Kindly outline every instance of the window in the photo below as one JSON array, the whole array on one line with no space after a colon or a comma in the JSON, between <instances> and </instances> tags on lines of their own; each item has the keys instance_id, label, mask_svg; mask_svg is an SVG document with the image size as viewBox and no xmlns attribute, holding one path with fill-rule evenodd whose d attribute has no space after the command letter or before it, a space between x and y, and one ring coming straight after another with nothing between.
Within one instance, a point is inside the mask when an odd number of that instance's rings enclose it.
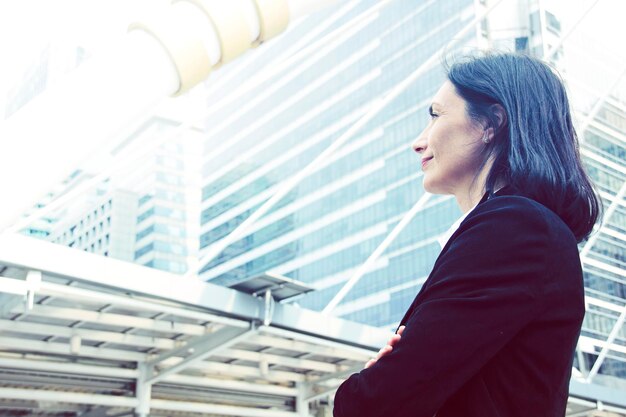
<instances>
[{"instance_id":1,"label":"window","mask_svg":"<svg viewBox=\"0 0 626 417\"><path fill-rule=\"evenodd\" d=\"M154 232L155 228L153 224L145 229L136 234L136 240L138 241L145 237Z\"/></svg>"},{"instance_id":2,"label":"window","mask_svg":"<svg viewBox=\"0 0 626 417\"><path fill-rule=\"evenodd\" d=\"M561 25L560 21L556 18L556 16L551 13L547 11L545 12L546 16L546 26L548 30L557 35L560 35L561 31Z\"/></svg>"},{"instance_id":3,"label":"window","mask_svg":"<svg viewBox=\"0 0 626 417\"><path fill-rule=\"evenodd\" d=\"M154 248L154 244L152 243L149 244L143 247L135 252L135 259L137 259L144 255L145 254L153 250Z\"/></svg>"}]
</instances>

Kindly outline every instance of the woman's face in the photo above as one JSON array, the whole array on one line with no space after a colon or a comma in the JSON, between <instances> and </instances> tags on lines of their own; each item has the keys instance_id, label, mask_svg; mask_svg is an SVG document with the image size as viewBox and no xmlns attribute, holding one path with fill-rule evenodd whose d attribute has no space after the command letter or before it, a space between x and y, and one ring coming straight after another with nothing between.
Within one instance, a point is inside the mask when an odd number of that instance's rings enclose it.
<instances>
[{"instance_id":1,"label":"woman's face","mask_svg":"<svg viewBox=\"0 0 626 417\"><path fill-rule=\"evenodd\" d=\"M474 184L477 173L483 160L482 154L485 148L485 144L482 139L485 132L484 128L470 119L466 112L465 101L457 93L451 81L446 81L434 96L431 107L431 119L427 126L412 145L413 149L422 156L422 167L424 174L424 187L426 191L437 194L452 194L458 197L468 193Z\"/></svg>"}]
</instances>

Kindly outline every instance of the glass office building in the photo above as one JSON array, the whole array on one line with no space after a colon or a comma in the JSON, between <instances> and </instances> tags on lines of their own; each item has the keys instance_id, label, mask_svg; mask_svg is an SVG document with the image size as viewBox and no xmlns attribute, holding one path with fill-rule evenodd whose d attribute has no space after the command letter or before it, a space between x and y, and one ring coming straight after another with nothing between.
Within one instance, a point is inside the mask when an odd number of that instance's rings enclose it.
<instances>
[{"instance_id":1,"label":"glass office building","mask_svg":"<svg viewBox=\"0 0 626 417\"><path fill-rule=\"evenodd\" d=\"M208 248L230 232L272 195L282 181L296 174L364 115L368 108L443 47L475 17L474 1L459 0L442 3L419 1L386 3L375 1L348 2L305 21L216 80L210 101L221 101L207 121L209 133L204 155L201 249ZM226 248L216 259L202 265L202 278L227 286L246 278L269 271L312 284L318 290L299 301L303 307L322 309L422 194L420 163L408 146L427 121L428 101L444 79L439 65L430 69L283 198L271 211L250 228L246 236ZM380 326L391 325L407 307L427 275L440 248L436 239L460 213L453 199L434 198L351 291L335 312L343 317ZM477 31L472 29L461 43L477 44ZM289 56L289 50L300 50L295 58Z\"/></svg>"},{"instance_id":2,"label":"glass office building","mask_svg":"<svg viewBox=\"0 0 626 417\"><path fill-rule=\"evenodd\" d=\"M573 93L582 88L584 100L573 94L579 122L590 118L586 126L580 126L583 156L608 208L613 206L608 221L583 255L588 293L613 307L590 305L583 335L587 337L577 359L580 369L592 368L624 305L624 278L626 214L624 202L625 159L624 150L624 98L584 88L573 81L587 82L568 69L567 53L580 57L579 38L572 36L564 43L560 17L536 1L512 1L493 12L493 18L471 24L475 17L487 8L487 2L468 0L439 2L418 0L385 2L364 0L344 3L305 19L278 39L237 62L211 80L204 152L200 250L201 258L281 188L284 181L296 175L405 78L443 48L450 56L459 47L494 46L548 57L563 72ZM322 310L423 194L419 161L409 146L427 122L429 100L445 78L440 62L425 72L336 151L322 162L240 238L212 259L200 263L201 278L228 286L269 271L308 283L318 289L296 302L307 308ZM335 315L372 325L393 328L424 282L440 249L437 238L462 214L450 196L433 196L334 310ZM625 336L623 328L614 339L600 373L624 376ZM459 36L460 31L467 25L473 27Z\"/></svg>"}]
</instances>

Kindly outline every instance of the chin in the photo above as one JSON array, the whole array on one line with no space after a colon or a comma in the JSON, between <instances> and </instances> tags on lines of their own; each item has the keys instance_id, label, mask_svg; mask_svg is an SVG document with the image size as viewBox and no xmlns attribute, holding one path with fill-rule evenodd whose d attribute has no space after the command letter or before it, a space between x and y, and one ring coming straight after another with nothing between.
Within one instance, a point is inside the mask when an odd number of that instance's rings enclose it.
<instances>
[{"instance_id":1,"label":"chin","mask_svg":"<svg viewBox=\"0 0 626 417\"><path fill-rule=\"evenodd\" d=\"M443 187L442 186L437 184L436 181L429 180L429 178L428 177L424 177L423 186L424 190L429 193L432 194L436 194L443 195L454 194Z\"/></svg>"},{"instance_id":2,"label":"chin","mask_svg":"<svg viewBox=\"0 0 626 417\"><path fill-rule=\"evenodd\" d=\"M434 185L427 177L424 177L423 186L424 190L429 193L434 194L439 194L439 193L435 183Z\"/></svg>"}]
</instances>

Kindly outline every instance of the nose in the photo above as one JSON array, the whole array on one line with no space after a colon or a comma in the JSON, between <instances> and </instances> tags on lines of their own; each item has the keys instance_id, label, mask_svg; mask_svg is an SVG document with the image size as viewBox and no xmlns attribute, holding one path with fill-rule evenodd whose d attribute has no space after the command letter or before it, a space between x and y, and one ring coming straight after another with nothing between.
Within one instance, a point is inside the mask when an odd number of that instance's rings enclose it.
<instances>
[{"instance_id":1,"label":"nose","mask_svg":"<svg viewBox=\"0 0 626 417\"><path fill-rule=\"evenodd\" d=\"M424 129L418 136L411 146L413 150L417 153L423 153L427 148L427 129Z\"/></svg>"}]
</instances>

